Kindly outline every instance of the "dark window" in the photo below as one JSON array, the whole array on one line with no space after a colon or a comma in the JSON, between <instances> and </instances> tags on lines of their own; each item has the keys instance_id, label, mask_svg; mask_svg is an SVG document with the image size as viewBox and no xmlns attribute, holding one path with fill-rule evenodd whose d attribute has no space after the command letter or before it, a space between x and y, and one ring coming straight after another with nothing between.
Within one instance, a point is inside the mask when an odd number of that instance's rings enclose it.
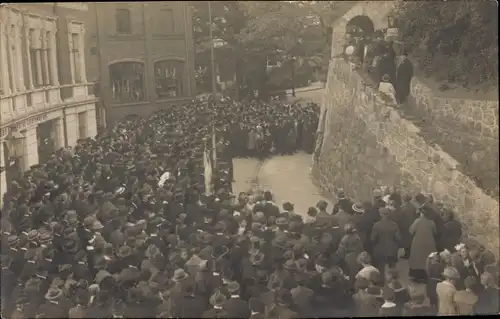
<instances>
[{"instance_id":1,"label":"dark window","mask_svg":"<svg viewBox=\"0 0 500 319\"><path fill-rule=\"evenodd\" d=\"M131 19L130 10L126 9L117 9L116 12L116 29L117 33L127 33L127 34L132 32L131 27Z\"/></svg>"},{"instance_id":2,"label":"dark window","mask_svg":"<svg viewBox=\"0 0 500 319\"><path fill-rule=\"evenodd\" d=\"M157 61L154 66L155 70L156 90L157 94L159 98L167 98L180 97L184 95L183 88L183 80L184 62L180 61L170 60Z\"/></svg>"},{"instance_id":3,"label":"dark window","mask_svg":"<svg viewBox=\"0 0 500 319\"><path fill-rule=\"evenodd\" d=\"M128 103L145 100L144 71L144 64L139 62L119 62L109 66L110 77L112 92L112 100L116 103Z\"/></svg>"}]
</instances>

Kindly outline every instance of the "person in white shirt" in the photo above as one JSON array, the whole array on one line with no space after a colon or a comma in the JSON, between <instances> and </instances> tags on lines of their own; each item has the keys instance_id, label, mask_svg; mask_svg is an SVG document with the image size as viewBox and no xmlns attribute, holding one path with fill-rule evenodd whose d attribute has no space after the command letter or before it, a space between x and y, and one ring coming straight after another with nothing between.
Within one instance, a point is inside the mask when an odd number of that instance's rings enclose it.
<instances>
[{"instance_id":1,"label":"person in white shirt","mask_svg":"<svg viewBox=\"0 0 500 319\"><path fill-rule=\"evenodd\" d=\"M370 280L371 274L374 273L380 273L378 269L372 265L372 261L371 257L368 252L364 251L358 255L357 259L358 263L362 266L362 269L357 273L355 277L356 279L363 278Z\"/></svg>"}]
</instances>

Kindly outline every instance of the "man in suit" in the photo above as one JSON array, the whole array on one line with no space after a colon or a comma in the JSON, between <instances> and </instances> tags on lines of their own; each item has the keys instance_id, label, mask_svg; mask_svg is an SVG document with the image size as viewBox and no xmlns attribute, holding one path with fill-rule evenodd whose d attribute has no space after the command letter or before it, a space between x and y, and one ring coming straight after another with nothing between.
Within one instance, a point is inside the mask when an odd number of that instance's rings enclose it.
<instances>
[{"instance_id":1,"label":"man in suit","mask_svg":"<svg viewBox=\"0 0 500 319\"><path fill-rule=\"evenodd\" d=\"M232 281L226 285L228 293L230 294L229 299L226 300L223 305L223 309L227 312L230 318L247 318L251 315L248 304L247 302L241 299L240 294L240 286L238 282Z\"/></svg>"}]
</instances>

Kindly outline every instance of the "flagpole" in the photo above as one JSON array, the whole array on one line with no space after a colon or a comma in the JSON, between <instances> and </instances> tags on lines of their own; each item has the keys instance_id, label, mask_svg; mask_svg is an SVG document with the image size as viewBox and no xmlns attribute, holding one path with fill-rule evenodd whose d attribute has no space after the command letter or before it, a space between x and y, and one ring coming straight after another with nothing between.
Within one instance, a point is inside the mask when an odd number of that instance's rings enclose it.
<instances>
[{"instance_id":1,"label":"flagpole","mask_svg":"<svg viewBox=\"0 0 500 319\"><path fill-rule=\"evenodd\" d=\"M215 58L214 46L213 33L212 17L211 2L207 0L208 4L209 26L210 47L211 61L212 81L212 95L214 99L217 93L216 81Z\"/></svg>"}]
</instances>

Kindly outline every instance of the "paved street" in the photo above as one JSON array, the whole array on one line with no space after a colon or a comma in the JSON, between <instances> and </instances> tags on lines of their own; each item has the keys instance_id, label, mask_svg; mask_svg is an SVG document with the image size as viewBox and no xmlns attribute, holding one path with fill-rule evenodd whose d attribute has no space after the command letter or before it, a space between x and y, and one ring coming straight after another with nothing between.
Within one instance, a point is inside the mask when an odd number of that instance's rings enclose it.
<instances>
[{"instance_id":1,"label":"paved street","mask_svg":"<svg viewBox=\"0 0 500 319\"><path fill-rule=\"evenodd\" d=\"M327 200L319 194L318 190L313 184L309 175L312 155L301 152L293 155L279 156L273 157L261 163L256 159L236 159L234 163L235 175L236 182L234 188L236 192L251 190L253 183L258 182L261 189L272 191L275 197L276 202L280 205L288 200L295 205L296 212L302 215L306 214L308 208L315 205L320 199Z\"/></svg>"}]
</instances>

